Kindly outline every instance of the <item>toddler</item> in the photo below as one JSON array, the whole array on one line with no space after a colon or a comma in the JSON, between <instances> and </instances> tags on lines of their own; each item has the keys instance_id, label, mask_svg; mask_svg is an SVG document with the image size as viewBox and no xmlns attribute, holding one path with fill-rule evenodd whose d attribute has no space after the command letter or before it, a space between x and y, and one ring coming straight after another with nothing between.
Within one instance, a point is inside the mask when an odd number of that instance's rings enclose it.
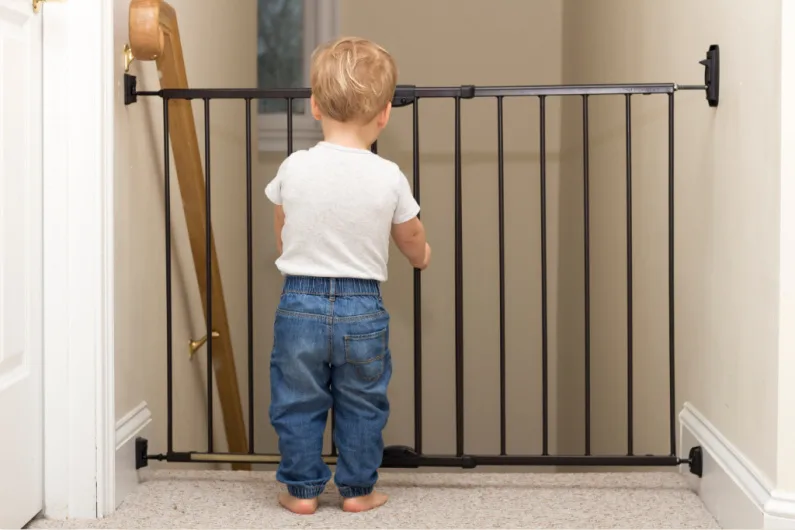
<instances>
[{"instance_id":1,"label":"toddler","mask_svg":"<svg viewBox=\"0 0 795 530\"><path fill-rule=\"evenodd\" d=\"M393 59L383 48L362 38L343 38L314 50L310 72L312 114L322 125L324 140L308 150L296 151L282 163L275 178L266 186L266 195L275 205L275 235L280 256L275 263L285 278L281 299L276 313L271 361L271 422L278 434L281 459L276 479L288 487L279 497L280 504L298 514L312 514L332 473L321 457L328 410L333 407L335 418L335 443L339 453L334 477L346 512L362 512L385 504L387 496L374 490L384 449L382 433L390 413L386 390L393 370L389 342L389 317L381 296L380 283L386 281L390 235L413 267L426 269L431 252L408 181L397 165L368 150L388 122L398 74Z\"/></svg>"}]
</instances>

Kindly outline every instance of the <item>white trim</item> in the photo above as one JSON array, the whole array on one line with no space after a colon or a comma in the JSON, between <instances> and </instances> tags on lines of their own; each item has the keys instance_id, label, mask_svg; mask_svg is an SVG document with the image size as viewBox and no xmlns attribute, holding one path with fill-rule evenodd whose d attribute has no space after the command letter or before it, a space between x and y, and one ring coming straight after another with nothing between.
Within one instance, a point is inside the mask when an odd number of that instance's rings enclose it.
<instances>
[{"instance_id":1,"label":"white trim","mask_svg":"<svg viewBox=\"0 0 795 530\"><path fill-rule=\"evenodd\" d=\"M698 492L706 507L723 528L795 528L795 492L785 492L773 489L771 480L759 469L690 403L686 403L678 416L682 429L680 446L683 458L694 444L701 446L704 459L703 475L697 486Z\"/></svg>"},{"instance_id":2,"label":"white trim","mask_svg":"<svg viewBox=\"0 0 795 530\"><path fill-rule=\"evenodd\" d=\"M44 175L45 191L44 240L45 324L44 337L45 409L45 516L52 518L96 518L109 514L114 503L113 471L114 467L113 284L113 102L114 93L112 1L85 0L61 4L46 4L41 12L44 19Z\"/></svg>"},{"instance_id":3,"label":"white trim","mask_svg":"<svg viewBox=\"0 0 795 530\"><path fill-rule=\"evenodd\" d=\"M304 0L305 26L305 34L304 45L305 49L304 82L308 85L309 75L309 58L311 53L318 45L331 40L337 36L339 25L339 0ZM286 127L287 117L285 113L261 114L257 113L258 147L261 152L285 152L287 148ZM308 149L322 139L322 131L319 124L311 115L307 101L304 113L293 115L293 150Z\"/></svg>"},{"instance_id":4,"label":"white trim","mask_svg":"<svg viewBox=\"0 0 795 530\"><path fill-rule=\"evenodd\" d=\"M100 329L101 343L97 374L97 426L98 452L98 484L97 517L104 517L112 514L116 509L115 451L111 450L116 446L115 434L111 426L115 426L116 413L115 408L115 204L114 182L115 178L115 88L116 82L115 61L117 52L114 48L115 36L113 2L98 0L102 3L100 20L101 28L101 109L102 145L99 152L102 162L100 183L102 196L102 247L103 257L102 296L100 314Z\"/></svg>"},{"instance_id":5,"label":"white trim","mask_svg":"<svg viewBox=\"0 0 795 530\"><path fill-rule=\"evenodd\" d=\"M152 415L147 403L143 401L130 411L116 423L115 430L115 447L116 451L129 442L140 433L141 430L151 422Z\"/></svg>"},{"instance_id":6,"label":"white trim","mask_svg":"<svg viewBox=\"0 0 795 530\"><path fill-rule=\"evenodd\" d=\"M767 516L771 516L775 518L790 520L787 528L791 528L795 527L795 492L787 492L775 489L770 493L770 497L766 502L764 506L764 510ZM766 526L768 529L770 526Z\"/></svg>"},{"instance_id":7,"label":"white trim","mask_svg":"<svg viewBox=\"0 0 795 530\"><path fill-rule=\"evenodd\" d=\"M786 489L795 489L795 409L791 405L795 400L795 387L792 383L795 372L795 207L795 152L791 147L795 142L795 104L789 96L795 89L795 10L794 2L786 1L781 4L780 117L780 193L779 278L777 396L778 400L777 421L777 486Z\"/></svg>"},{"instance_id":8,"label":"white trim","mask_svg":"<svg viewBox=\"0 0 795 530\"><path fill-rule=\"evenodd\" d=\"M115 508L119 506L126 496L134 491L138 484L138 472L135 468L135 439L139 436L145 436L144 430L151 422L152 415L146 402L142 402L120 420L116 423L115 436Z\"/></svg>"},{"instance_id":9,"label":"white trim","mask_svg":"<svg viewBox=\"0 0 795 530\"><path fill-rule=\"evenodd\" d=\"M70 483L69 470L70 414L60 409L71 405L69 390L69 346L62 338L69 336L68 270L59 261L68 257L69 248L66 220L68 216L68 183L65 174L69 159L69 144L61 139L67 138L65 129L70 107L63 104L59 91L63 88L57 80L67 72L69 22L65 11L66 5L53 4L44 6L42 15L44 19L43 58L43 160L44 204L43 233L45 256L43 267L44 291L44 453L44 513L48 518L63 519L70 515Z\"/></svg>"}]
</instances>

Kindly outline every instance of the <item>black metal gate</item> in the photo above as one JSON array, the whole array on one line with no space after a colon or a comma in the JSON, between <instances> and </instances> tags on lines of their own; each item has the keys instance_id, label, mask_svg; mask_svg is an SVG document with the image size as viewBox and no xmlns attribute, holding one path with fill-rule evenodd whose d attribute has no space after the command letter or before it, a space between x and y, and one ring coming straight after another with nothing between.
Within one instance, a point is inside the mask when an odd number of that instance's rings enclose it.
<instances>
[{"instance_id":1,"label":"black metal gate","mask_svg":"<svg viewBox=\"0 0 795 530\"><path fill-rule=\"evenodd\" d=\"M705 68L705 83L698 85L678 85L674 83L643 84L521 86L397 87L393 107L413 106L413 190L418 203L420 198L419 138L419 100L427 98L451 98L455 104L454 199L455 268L454 272L456 453L452 455L428 455L423 453L422 414L422 321L420 302L422 294L421 272L414 270L414 354L415 422L414 447L392 446L385 449L383 467L414 468L424 466L472 468L482 465L601 466L674 466L687 463L694 474L701 474L700 447L692 448L687 460L676 456L674 308L674 94L680 90L704 90L709 106L717 106L719 93L719 65L718 46L712 45L701 63ZM309 88L261 90L257 89L165 89L158 91L137 91L135 77L125 74L125 104L131 104L142 96L160 97L163 101L164 136L167 352L166 357L168 384L168 440L165 454L149 454L146 440L138 439L137 467L143 467L149 459L174 462L255 463L279 463L278 454L259 454L254 451L253 349L252 218L252 189L251 107L253 101L261 99L282 99L287 101L287 155L293 151L293 101L310 97ZM626 116L627 252L628 334L632 333L632 270L631 145L632 95L666 95L668 102L668 216L669 418L670 452L665 455L636 455L633 450L632 352L630 343L628 354L628 438L626 455L591 455L590 321L589 174L589 98L602 95L624 95ZM169 101L203 100L205 116L205 172L208 249L211 241L209 214L211 207L210 134L210 101L220 99L240 100L246 111L246 176L247 188L249 436L247 454L213 452L212 440L213 410L212 340L207 341L208 447L207 451L175 452L173 446L171 207L169 128ZM585 384L585 449L580 455L556 455L549 452L546 197L546 102L549 97L578 97L582 101L584 214ZM503 100L517 97L536 98L540 112L540 146L542 338L543 451L535 455L511 455L506 452L506 399L504 209ZM466 453L464 442L464 340L462 222L461 101L474 98L493 98L496 102L498 137L500 338L500 455L471 455ZM207 252L207 296L206 329L213 330L210 252ZM323 458L330 464L336 463L336 448L332 446L331 453Z\"/></svg>"}]
</instances>

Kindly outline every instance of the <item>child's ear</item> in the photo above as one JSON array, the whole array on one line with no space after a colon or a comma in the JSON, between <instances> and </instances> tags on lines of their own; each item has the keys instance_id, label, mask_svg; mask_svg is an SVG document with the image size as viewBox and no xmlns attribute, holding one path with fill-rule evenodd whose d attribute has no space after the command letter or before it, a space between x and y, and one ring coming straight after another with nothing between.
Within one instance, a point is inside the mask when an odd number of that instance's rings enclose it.
<instances>
[{"instance_id":1,"label":"child's ear","mask_svg":"<svg viewBox=\"0 0 795 530\"><path fill-rule=\"evenodd\" d=\"M392 106L390 101L378 117L378 128L384 128L387 124L389 120L391 113Z\"/></svg>"},{"instance_id":2,"label":"child's ear","mask_svg":"<svg viewBox=\"0 0 795 530\"><path fill-rule=\"evenodd\" d=\"M316 121L320 121L321 117L321 113L319 108L315 100L314 95L310 95L310 104L311 112L313 117Z\"/></svg>"}]
</instances>

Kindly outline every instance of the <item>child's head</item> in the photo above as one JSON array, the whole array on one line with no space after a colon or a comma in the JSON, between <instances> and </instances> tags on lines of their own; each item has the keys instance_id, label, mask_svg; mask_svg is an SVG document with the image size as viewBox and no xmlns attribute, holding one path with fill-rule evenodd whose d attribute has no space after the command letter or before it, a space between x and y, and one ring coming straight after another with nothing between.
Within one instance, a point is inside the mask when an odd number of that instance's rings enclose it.
<instances>
[{"instance_id":1,"label":"child's head","mask_svg":"<svg viewBox=\"0 0 795 530\"><path fill-rule=\"evenodd\" d=\"M312 94L312 112L316 119L372 129L376 135L387 124L397 81L397 69L394 61L388 52L378 45L365 39L353 37L344 37L320 47L313 53L310 72L310 79Z\"/></svg>"}]
</instances>

